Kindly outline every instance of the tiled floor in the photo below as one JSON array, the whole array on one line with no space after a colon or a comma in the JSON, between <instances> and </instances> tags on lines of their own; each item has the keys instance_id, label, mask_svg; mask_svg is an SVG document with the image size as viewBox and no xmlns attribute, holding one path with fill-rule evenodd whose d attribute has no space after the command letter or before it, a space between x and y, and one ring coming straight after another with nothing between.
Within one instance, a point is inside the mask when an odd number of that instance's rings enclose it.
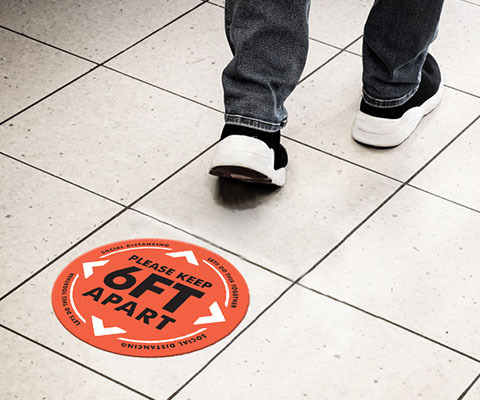
<instances>
[{"instance_id":1,"label":"tiled floor","mask_svg":"<svg viewBox=\"0 0 480 400\"><path fill-rule=\"evenodd\" d=\"M209 160L223 122L220 72L230 56L223 34L222 1L178 0L63 2L52 0L0 1L0 144L1 214L0 249L3 261L0 289L1 354L0 399L321 399L480 400L480 111L479 0L446 0L438 39L433 48L443 70L447 89L441 106L424 120L408 141L396 149L375 150L353 143L348 133L360 96L362 26L372 1L313 1L311 15L311 47L303 79L289 100L290 124L283 132L290 159L286 186L278 191L218 180L207 174ZM198 244L224 256L240 270L248 284L252 300L246 317L231 335L198 352L167 358L131 358L101 351L78 340L57 322L49 298L55 277L74 257L102 244L137 237L170 238Z\"/></svg>"}]
</instances>

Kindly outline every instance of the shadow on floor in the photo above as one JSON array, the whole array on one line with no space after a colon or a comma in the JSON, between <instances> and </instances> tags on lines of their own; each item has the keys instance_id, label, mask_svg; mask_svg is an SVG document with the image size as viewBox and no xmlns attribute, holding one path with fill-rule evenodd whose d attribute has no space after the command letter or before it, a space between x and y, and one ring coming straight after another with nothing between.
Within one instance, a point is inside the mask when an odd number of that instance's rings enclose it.
<instances>
[{"instance_id":1,"label":"shadow on floor","mask_svg":"<svg viewBox=\"0 0 480 400\"><path fill-rule=\"evenodd\" d=\"M269 200L269 198L280 190L278 186L248 183L226 178L218 178L215 189L214 195L214 199L216 203L226 208L241 210L255 208Z\"/></svg>"}]
</instances>

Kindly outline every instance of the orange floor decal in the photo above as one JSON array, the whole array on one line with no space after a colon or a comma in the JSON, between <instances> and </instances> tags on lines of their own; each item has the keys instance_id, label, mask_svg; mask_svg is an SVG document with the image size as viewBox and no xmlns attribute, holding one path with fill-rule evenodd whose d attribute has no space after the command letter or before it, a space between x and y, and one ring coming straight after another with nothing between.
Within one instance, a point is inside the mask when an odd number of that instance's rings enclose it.
<instances>
[{"instance_id":1,"label":"orange floor decal","mask_svg":"<svg viewBox=\"0 0 480 400\"><path fill-rule=\"evenodd\" d=\"M90 251L75 260L64 269L55 282L52 294L52 302L56 315L65 328L80 339L98 348L118 354L141 357L158 357L182 354L201 349L214 343L228 335L241 321L245 315L249 304L249 292L245 280L234 266L218 255L204 248L187 243L163 239L136 239L109 244Z\"/></svg>"}]
</instances>

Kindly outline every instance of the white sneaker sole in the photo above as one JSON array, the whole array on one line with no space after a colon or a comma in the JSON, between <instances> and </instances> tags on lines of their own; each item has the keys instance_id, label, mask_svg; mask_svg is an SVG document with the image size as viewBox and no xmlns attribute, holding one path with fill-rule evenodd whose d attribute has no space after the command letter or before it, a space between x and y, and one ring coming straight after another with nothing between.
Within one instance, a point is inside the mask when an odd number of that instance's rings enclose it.
<instances>
[{"instance_id":1,"label":"white sneaker sole","mask_svg":"<svg viewBox=\"0 0 480 400\"><path fill-rule=\"evenodd\" d=\"M352 133L353 139L361 143L377 147L393 147L398 145L407 139L416 128L423 117L435 109L439 104L443 94L443 83L441 83L436 94L426 101L420 106L409 109L400 119L392 119L373 117L358 110L353 126Z\"/></svg>"},{"instance_id":2,"label":"white sneaker sole","mask_svg":"<svg viewBox=\"0 0 480 400\"><path fill-rule=\"evenodd\" d=\"M232 135L223 139L217 144L211 166L210 174L217 176L235 179L247 182L269 184L279 186L283 186L285 182L285 168L274 170L274 151L268 147L265 143L260 140L251 137L238 135Z\"/></svg>"}]
</instances>

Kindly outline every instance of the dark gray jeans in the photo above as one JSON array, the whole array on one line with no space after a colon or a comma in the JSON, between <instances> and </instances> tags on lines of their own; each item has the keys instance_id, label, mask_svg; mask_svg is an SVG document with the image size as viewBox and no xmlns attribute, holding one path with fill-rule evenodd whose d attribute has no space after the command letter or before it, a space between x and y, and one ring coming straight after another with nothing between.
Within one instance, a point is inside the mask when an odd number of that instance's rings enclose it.
<instances>
[{"instance_id":1,"label":"dark gray jeans","mask_svg":"<svg viewBox=\"0 0 480 400\"><path fill-rule=\"evenodd\" d=\"M266 131L277 131L287 124L287 112L283 104L297 84L304 68L308 50L308 19L310 0L226 0L225 17L226 35L234 57L223 71L222 80L224 90L225 116L226 123L239 124ZM443 0L376 0L365 25L363 41L363 99L371 105L379 107L393 107L405 103L416 91L420 82L421 70L430 45L436 36Z\"/></svg>"}]
</instances>

